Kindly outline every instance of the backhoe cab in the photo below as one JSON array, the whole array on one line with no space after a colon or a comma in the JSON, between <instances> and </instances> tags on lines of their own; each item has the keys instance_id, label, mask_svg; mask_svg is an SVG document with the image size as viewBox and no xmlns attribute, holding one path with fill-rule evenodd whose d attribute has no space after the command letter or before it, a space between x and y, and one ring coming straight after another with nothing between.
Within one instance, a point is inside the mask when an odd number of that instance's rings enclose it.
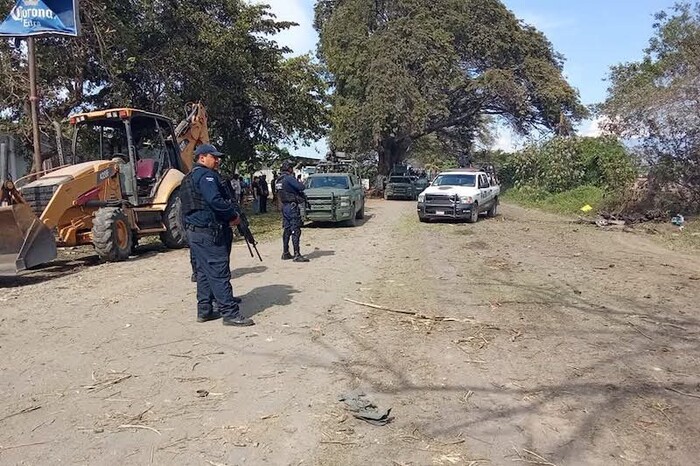
<instances>
[{"instance_id":1,"label":"backhoe cab","mask_svg":"<svg viewBox=\"0 0 700 466\"><path fill-rule=\"evenodd\" d=\"M69 120L74 131L70 164L45 173L33 181L18 180L19 191L4 189L6 199L0 209L0 274L15 273L57 258L56 246L72 246L93 244L98 255L108 261L120 261L128 258L140 237L157 235L168 248L181 248L187 245L182 219L179 189L182 180L192 167L192 154L197 145L208 141L206 111L200 103L187 107L187 118L175 129L170 119L161 115L128 108L106 110L75 115Z\"/></svg>"}]
</instances>

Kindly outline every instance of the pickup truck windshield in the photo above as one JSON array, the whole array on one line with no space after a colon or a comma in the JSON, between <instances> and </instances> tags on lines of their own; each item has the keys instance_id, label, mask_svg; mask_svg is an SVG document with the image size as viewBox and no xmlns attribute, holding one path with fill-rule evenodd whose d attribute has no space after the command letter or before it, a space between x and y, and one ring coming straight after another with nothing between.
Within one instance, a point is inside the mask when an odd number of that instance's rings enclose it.
<instances>
[{"instance_id":1,"label":"pickup truck windshield","mask_svg":"<svg viewBox=\"0 0 700 466\"><path fill-rule=\"evenodd\" d=\"M432 185L435 186L455 186L476 187L476 175L470 174L445 174L443 175L439 175L435 180Z\"/></svg>"},{"instance_id":2,"label":"pickup truck windshield","mask_svg":"<svg viewBox=\"0 0 700 466\"><path fill-rule=\"evenodd\" d=\"M389 183L405 184L409 184L412 183L412 179L405 177L391 177L389 181Z\"/></svg>"},{"instance_id":3,"label":"pickup truck windshield","mask_svg":"<svg viewBox=\"0 0 700 466\"><path fill-rule=\"evenodd\" d=\"M343 176L312 176L307 179L307 188L328 188L345 189L349 189L348 178Z\"/></svg>"}]
</instances>

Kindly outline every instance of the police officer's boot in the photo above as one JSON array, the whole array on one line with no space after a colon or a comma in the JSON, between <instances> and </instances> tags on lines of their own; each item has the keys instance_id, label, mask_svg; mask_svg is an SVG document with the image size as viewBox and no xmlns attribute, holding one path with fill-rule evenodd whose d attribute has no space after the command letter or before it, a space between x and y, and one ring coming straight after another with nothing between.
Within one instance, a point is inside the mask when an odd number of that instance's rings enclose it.
<instances>
[{"instance_id":1,"label":"police officer's boot","mask_svg":"<svg viewBox=\"0 0 700 466\"><path fill-rule=\"evenodd\" d=\"M224 317L223 320L223 326L236 326L240 327L251 326L255 325L255 322L251 319L243 316L239 314L240 315Z\"/></svg>"},{"instance_id":2,"label":"police officer's boot","mask_svg":"<svg viewBox=\"0 0 700 466\"><path fill-rule=\"evenodd\" d=\"M293 260L295 262L309 262L309 259L300 254L300 252L299 250L295 250L295 254Z\"/></svg>"},{"instance_id":3,"label":"police officer's boot","mask_svg":"<svg viewBox=\"0 0 700 466\"><path fill-rule=\"evenodd\" d=\"M283 251L282 260L290 260L294 257L290 254L289 249L289 241L291 237L291 235L290 231L286 228L285 227L283 234Z\"/></svg>"}]
</instances>

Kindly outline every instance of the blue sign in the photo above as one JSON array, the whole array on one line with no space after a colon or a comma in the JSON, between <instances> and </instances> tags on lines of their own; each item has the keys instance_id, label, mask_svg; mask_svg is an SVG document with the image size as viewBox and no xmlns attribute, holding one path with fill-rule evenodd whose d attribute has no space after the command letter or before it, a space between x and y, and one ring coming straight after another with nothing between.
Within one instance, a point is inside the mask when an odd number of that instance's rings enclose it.
<instances>
[{"instance_id":1,"label":"blue sign","mask_svg":"<svg viewBox=\"0 0 700 466\"><path fill-rule=\"evenodd\" d=\"M79 35L80 26L78 0L18 0L7 17L0 25L0 36L22 37L53 34L75 36Z\"/></svg>"}]
</instances>

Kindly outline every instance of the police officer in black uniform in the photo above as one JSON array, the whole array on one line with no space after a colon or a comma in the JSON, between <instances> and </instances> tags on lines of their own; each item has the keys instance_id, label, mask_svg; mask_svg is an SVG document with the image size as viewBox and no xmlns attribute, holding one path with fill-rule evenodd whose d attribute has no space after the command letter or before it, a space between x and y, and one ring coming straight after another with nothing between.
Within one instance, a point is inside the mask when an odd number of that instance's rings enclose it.
<instances>
[{"instance_id":1,"label":"police officer in black uniform","mask_svg":"<svg viewBox=\"0 0 700 466\"><path fill-rule=\"evenodd\" d=\"M300 204L306 202L306 196L304 192L305 186L294 177L293 172L293 164L289 161L284 161L281 167L281 176L276 181L279 198L282 205L283 223L283 251L282 260L288 260L292 259L295 262L309 262L309 259L301 255L300 250L300 244L301 228L303 223L300 210ZM291 237L294 250L294 257L289 253L289 241Z\"/></svg>"},{"instance_id":2,"label":"police officer in black uniform","mask_svg":"<svg viewBox=\"0 0 700 466\"><path fill-rule=\"evenodd\" d=\"M222 179L217 172L222 154L211 144L201 144L195 151L196 162L192 170L183 180L181 190L182 208L191 251L193 264L196 269L198 323L223 318L223 325L240 326L254 325L253 321L241 315L239 307L240 299L233 296L230 267L230 249L233 236L232 226L240 222L237 205L229 200ZM214 301L218 307L216 311L213 307Z\"/></svg>"}]
</instances>

